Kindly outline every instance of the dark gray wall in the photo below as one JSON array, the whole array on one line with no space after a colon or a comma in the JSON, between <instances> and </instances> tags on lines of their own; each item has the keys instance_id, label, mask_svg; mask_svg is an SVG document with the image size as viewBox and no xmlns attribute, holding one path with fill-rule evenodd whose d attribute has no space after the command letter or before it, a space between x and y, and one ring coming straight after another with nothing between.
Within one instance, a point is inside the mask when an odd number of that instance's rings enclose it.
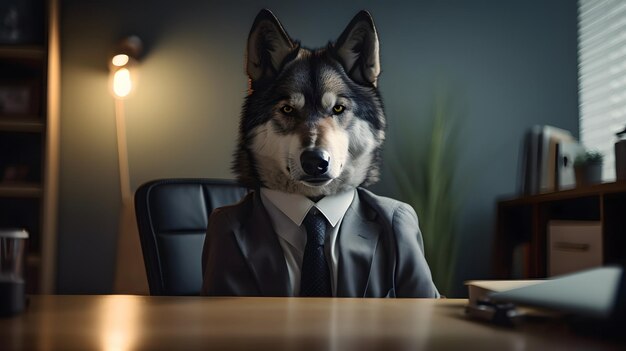
<instances>
[{"instance_id":1,"label":"dark gray wall","mask_svg":"<svg viewBox=\"0 0 626 351\"><path fill-rule=\"evenodd\" d=\"M141 64L141 81L135 96L127 100L126 111L132 189L150 179L165 177L232 177L229 169L240 108L248 84L243 73L243 53L249 28L260 7L272 8L291 35L309 46L320 46L335 38L359 9L368 9L373 15L380 33L383 71L380 84L390 124L388 145L398 141L397 130L414 130L415 139L424 136L423 122L439 86L453 92L450 96L462 106L463 126L457 180L466 190L459 223L460 249L457 292L461 293L461 280L489 277L496 196L516 191L518 147L524 130L534 124L550 124L578 132L576 37L576 1L550 1L335 1L193 1L63 0L62 5L62 122L58 281L59 293L108 293L112 288L120 200L113 101L108 91L107 57L120 36L134 32L143 38L148 50ZM394 197L399 194L387 169L374 191Z\"/></svg>"}]
</instances>

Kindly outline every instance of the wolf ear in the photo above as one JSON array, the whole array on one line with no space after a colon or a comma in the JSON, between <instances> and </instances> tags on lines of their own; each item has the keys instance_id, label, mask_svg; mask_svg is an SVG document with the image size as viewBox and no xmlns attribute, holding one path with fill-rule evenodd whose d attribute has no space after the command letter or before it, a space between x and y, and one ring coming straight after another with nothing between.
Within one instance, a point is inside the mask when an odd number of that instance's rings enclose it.
<instances>
[{"instance_id":1,"label":"wolf ear","mask_svg":"<svg viewBox=\"0 0 626 351\"><path fill-rule=\"evenodd\" d=\"M274 77L278 72L285 58L291 54L296 47L278 20L271 11L263 8L256 17L248 38L247 49L247 61L246 68L248 76L253 81Z\"/></svg>"},{"instance_id":2,"label":"wolf ear","mask_svg":"<svg viewBox=\"0 0 626 351\"><path fill-rule=\"evenodd\" d=\"M351 21L335 43L335 53L339 57L344 68L350 77L355 81L362 84L371 84L375 86L380 72L379 42L377 32L371 15L366 11L360 11Z\"/></svg>"}]
</instances>

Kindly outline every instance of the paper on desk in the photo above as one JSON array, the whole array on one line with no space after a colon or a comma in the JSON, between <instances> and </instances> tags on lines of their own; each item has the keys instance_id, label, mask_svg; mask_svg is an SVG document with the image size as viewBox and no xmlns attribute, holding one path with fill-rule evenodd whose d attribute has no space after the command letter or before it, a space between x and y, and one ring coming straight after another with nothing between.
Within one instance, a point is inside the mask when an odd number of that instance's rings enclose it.
<instances>
[{"instance_id":1,"label":"paper on desk","mask_svg":"<svg viewBox=\"0 0 626 351\"><path fill-rule=\"evenodd\" d=\"M470 281L466 281L464 285L468 286L469 294L469 305L476 305L476 302L481 299L487 299L487 295L492 292L499 292L539 284L544 282L547 280L474 280Z\"/></svg>"}]
</instances>

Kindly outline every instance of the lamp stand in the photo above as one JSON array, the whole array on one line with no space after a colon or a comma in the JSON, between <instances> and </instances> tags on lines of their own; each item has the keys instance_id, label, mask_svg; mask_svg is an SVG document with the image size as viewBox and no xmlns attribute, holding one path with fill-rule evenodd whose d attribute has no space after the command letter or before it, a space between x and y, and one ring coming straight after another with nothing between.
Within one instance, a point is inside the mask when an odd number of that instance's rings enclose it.
<instances>
[{"instance_id":1,"label":"lamp stand","mask_svg":"<svg viewBox=\"0 0 626 351\"><path fill-rule=\"evenodd\" d=\"M130 186L130 178L128 158L127 144L125 120L125 115L124 100L115 98L115 108L116 126L117 142L120 183L120 190L123 203L124 202L132 201Z\"/></svg>"},{"instance_id":2,"label":"lamp stand","mask_svg":"<svg viewBox=\"0 0 626 351\"><path fill-rule=\"evenodd\" d=\"M115 108L117 143L120 180L120 189L122 204L119 219L117 254L116 267L114 286L114 292L120 294L134 294L145 295L149 294L147 279L139 237L134 209L134 203L130 186L130 178L126 134L124 101L120 99L115 99Z\"/></svg>"}]
</instances>

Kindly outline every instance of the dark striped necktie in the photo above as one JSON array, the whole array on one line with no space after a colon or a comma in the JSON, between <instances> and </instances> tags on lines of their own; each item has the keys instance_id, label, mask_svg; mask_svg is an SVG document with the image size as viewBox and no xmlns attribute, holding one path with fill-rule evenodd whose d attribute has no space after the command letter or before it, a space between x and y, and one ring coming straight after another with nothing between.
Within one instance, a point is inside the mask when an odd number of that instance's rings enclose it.
<instances>
[{"instance_id":1,"label":"dark striped necktie","mask_svg":"<svg viewBox=\"0 0 626 351\"><path fill-rule=\"evenodd\" d=\"M304 254L301 273L300 292L300 296L307 297L332 297L329 268L324 253L324 245L327 221L324 217L316 208L312 208L307 215L303 222L307 232L307 241Z\"/></svg>"}]
</instances>

